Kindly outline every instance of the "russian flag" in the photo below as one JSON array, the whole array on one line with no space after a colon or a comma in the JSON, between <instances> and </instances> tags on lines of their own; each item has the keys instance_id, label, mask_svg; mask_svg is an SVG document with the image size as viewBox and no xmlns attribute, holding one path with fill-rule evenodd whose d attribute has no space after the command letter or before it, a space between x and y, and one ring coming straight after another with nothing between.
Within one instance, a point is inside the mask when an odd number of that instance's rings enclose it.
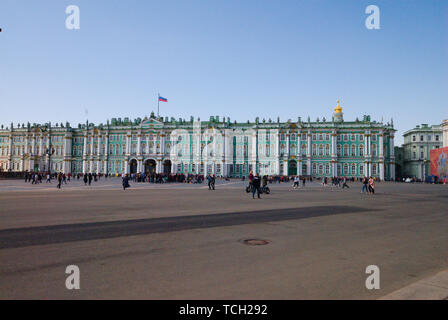
<instances>
[{"instance_id":1,"label":"russian flag","mask_svg":"<svg viewBox=\"0 0 448 320\"><path fill-rule=\"evenodd\" d=\"M157 101L167 102L169 101L165 98L160 96L159 95L159 100Z\"/></svg>"}]
</instances>

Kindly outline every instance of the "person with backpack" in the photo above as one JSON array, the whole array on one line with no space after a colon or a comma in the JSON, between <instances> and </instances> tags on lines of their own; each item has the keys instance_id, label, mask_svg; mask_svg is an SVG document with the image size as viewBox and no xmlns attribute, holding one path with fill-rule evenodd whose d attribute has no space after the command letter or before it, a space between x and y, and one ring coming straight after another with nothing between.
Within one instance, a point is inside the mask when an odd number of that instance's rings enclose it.
<instances>
[{"instance_id":1,"label":"person with backpack","mask_svg":"<svg viewBox=\"0 0 448 320\"><path fill-rule=\"evenodd\" d=\"M252 195L254 200L255 191L256 193L257 191L257 195L259 199L260 197L260 187L261 183L260 178L258 174L257 174L253 177L252 184Z\"/></svg>"}]
</instances>

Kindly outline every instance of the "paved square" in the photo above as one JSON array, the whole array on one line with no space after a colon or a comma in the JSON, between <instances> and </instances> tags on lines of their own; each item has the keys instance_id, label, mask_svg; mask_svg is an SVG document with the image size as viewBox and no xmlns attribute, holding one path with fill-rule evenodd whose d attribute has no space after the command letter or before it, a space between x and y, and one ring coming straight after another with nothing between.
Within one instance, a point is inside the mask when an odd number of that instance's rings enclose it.
<instances>
[{"instance_id":1,"label":"paved square","mask_svg":"<svg viewBox=\"0 0 448 320\"><path fill-rule=\"evenodd\" d=\"M375 299L448 268L448 185L376 183L376 195L361 194L360 183L350 183L350 189L342 189L313 182L294 191L290 183L270 184L271 194L254 199L244 191L246 183L239 180L218 181L216 191L209 191L207 185L131 183L131 188L123 191L118 177L85 185L80 181L72 181L58 190L55 183L34 185L18 180L0 180L0 298L137 298L160 299ZM65 286L65 268L72 263L80 268L81 290L67 290ZM367 265L378 265L381 273L381 289L366 290ZM246 245L246 239L268 240L266 245Z\"/></svg>"}]
</instances>

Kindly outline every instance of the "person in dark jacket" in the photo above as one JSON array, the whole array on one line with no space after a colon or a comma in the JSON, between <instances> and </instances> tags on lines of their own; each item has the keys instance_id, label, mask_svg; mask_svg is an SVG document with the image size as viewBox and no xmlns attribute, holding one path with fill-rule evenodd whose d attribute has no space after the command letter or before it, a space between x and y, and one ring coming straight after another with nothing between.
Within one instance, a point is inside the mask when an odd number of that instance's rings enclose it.
<instances>
[{"instance_id":1,"label":"person in dark jacket","mask_svg":"<svg viewBox=\"0 0 448 320\"><path fill-rule=\"evenodd\" d=\"M258 174L257 174L253 177L252 184L252 194L254 199L255 192L257 192L257 195L259 199L260 197L260 185L261 183L260 178Z\"/></svg>"},{"instance_id":2,"label":"person in dark jacket","mask_svg":"<svg viewBox=\"0 0 448 320\"><path fill-rule=\"evenodd\" d=\"M58 183L57 188L59 188L60 190L62 182L63 178L62 173L58 173L57 177Z\"/></svg>"},{"instance_id":3,"label":"person in dark jacket","mask_svg":"<svg viewBox=\"0 0 448 320\"><path fill-rule=\"evenodd\" d=\"M123 190L125 190L125 189L130 187L129 182L129 178L127 174L123 176L122 180Z\"/></svg>"}]
</instances>

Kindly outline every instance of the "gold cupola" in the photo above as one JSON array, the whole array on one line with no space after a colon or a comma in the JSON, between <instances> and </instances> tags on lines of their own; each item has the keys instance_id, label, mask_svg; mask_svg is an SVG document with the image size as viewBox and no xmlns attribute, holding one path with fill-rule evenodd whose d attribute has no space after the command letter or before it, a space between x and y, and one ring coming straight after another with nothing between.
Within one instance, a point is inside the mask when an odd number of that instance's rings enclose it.
<instances>
[{"instance_id":1,"label":"gold cupola","mask_svg":"<svg viewBox=\"0 0 448 320\"><path fill-rule=\"evenodd\" d=\"M339 122L343 121L343 116L342 107L340 105L340 100L337 100L337 105L334 109L334 114L333 118L335 122Z\"/></svg>"}]
</instances>

